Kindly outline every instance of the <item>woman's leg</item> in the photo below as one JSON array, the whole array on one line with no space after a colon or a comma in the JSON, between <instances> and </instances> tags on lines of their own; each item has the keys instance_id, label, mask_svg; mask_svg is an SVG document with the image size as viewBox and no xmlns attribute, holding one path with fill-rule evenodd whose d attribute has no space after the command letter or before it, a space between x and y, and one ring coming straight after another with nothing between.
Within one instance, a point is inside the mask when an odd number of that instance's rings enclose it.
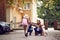
<instances>
[{"instance_id":1,"label":"woman's leg","mask_svg":"<svg viewBox=\"0 0 60 40\"><path fill-rule=\"evenodd\" d=\"M35 36L37 36L37 32L38 34L37 29L37 28L34 29L35 33Z\"/></svg>"},{"instance_id":2,"label":"woman's leg","mask_svg":"<svg viewBox=\"0 0 60 40\"><path fill-rule=\"evenodd\" d=\"M41 35L44 36L44 31L45 30L41 29L42 30Z\"/></svg>"},{"instance_id":3,"label":"woman's leg","mask_svg":"<svg viewBox=\"0 0 60 40\"><path fill-rule=\"evenodd\" d=\"M33 31L32 29L29 34L31 37L31 35Z\"/></svg>"}]
</instances>

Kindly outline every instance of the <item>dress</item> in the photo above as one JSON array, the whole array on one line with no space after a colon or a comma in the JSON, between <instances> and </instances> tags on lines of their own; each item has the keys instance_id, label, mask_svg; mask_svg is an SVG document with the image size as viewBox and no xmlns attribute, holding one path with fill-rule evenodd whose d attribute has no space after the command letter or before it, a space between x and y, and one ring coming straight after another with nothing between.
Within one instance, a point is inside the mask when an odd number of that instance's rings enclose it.
<instances>
[{"instance_id":1,"label":"dress","mask_svg":"<svg viewBox=\"0 0 60 40\"><path fill-rule=\"evenodd\" d=\"M27 18L23 18L22 23L22 25L28 25Z\"/></svg>"}]
</instances>

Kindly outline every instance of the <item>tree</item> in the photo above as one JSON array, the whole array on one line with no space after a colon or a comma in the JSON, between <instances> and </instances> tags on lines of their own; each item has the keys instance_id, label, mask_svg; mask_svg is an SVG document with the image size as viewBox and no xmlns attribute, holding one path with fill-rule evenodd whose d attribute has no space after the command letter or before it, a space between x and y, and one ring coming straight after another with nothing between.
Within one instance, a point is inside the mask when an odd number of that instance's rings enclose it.
<instances>
[{"instance_id":1,"label":"tree","mask_svg":"<svg viewBox=\"0 0 60 40\"><path fill-rule=\"evenodd\" d=\"M55 19L60 21L60 15L59 17L60 13L60 0L56 1L58 0L39 0L37 1L42 1L43 3L44 4L40 7L39 8L41 9L37 9L41 11L38 12L37 10L38 14L38 17L43 18L50 20L54 20ZM43 13L44 15L45 16L42 15Z\"/></svg>"}]
</instances>

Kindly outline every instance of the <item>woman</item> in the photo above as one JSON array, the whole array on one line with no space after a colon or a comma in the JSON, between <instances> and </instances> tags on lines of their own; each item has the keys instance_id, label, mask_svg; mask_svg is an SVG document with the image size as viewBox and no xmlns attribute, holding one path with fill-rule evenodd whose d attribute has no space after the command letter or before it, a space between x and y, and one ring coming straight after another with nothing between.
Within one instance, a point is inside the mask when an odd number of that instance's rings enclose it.
<instances>
[{"instance_id":1,"label":"woman","mask_svg":"<svg viewBox=\"0 0 60 40\"><path fill-rule=\"evenodd\" d=\"M37 23L35 29L34 27L35 32L35 36L36 35L40 34L43 35L43 31L42 26L40 20L37 20Z\"/></svg>"}]
</instances>

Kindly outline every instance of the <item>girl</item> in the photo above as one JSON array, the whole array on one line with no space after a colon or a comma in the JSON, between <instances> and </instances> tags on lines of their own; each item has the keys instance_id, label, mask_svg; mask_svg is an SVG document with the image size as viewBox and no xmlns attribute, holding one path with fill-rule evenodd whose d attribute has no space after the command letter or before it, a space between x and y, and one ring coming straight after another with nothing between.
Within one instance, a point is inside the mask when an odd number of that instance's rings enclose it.
<instances>
[{"instance_id":1,"label":"girl","mask_svg":"<svg viewBox=\"0 0 60 40\"><path fill-rule=\"evenodd\" d=\"M25 36L27 37L28 36L27 32L28 22L28 15L25 15L22 20L22 25L24 29Z\"/></svg>"}]
</instances>

